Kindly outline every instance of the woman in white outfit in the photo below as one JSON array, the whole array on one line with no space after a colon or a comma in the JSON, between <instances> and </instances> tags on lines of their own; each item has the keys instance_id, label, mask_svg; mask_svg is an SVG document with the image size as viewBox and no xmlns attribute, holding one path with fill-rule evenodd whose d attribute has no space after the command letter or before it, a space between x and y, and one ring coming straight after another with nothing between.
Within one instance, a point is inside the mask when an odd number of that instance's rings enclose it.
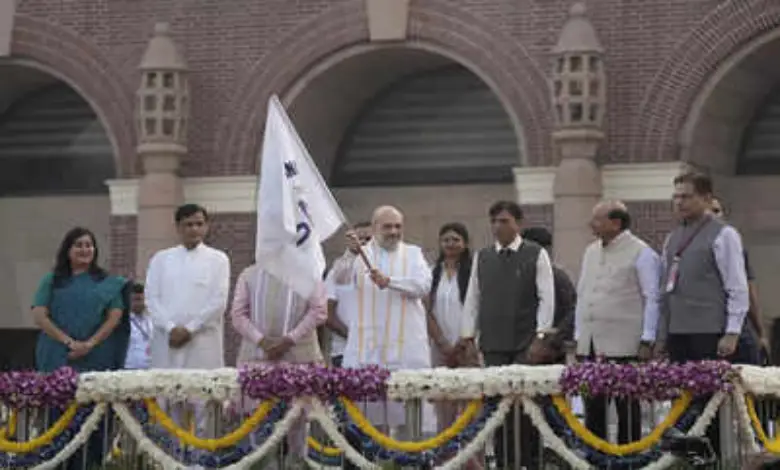
<instances>
[{"instance_id":1,"label":"woman in white outfit","mask_svg":"<svg viewBox=\"0 0 780 470\"><path fill-rule=\"evenodd\" d=\"M433 268L431 289L428 301L428 327L431 344L432 363L434 367L473 367L480 366L476 350L465 350L463 345L459 343L462 333L473 326L474 319L468 317L463 308L471 272L472 256L469 246L469 233L462 223L449 223L442 226L439 232L440 250L438 260ZM445 429L452 424L463 409L463 405L456 402L443 402L436 405L439 430ZM480 458L476 457L469 462L467 468L472 469L482 468L479 462Z\"/></svg>"}]
</instances>

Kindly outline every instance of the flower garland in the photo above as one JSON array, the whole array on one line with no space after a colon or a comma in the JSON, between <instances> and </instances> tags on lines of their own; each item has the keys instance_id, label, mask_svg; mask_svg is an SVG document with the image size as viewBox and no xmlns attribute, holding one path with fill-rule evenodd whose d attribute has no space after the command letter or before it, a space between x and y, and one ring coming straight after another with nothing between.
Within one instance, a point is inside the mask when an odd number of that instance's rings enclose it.
<instances>
[{"instance_id":1,"label":"flower garland","mask_svg":"<svg viewBox=\"0 0 780 470\"><path fill-rule=\"evenodd\" d=\"M11 408L21 409L47 406L52 407L64 407L73 401L78 385L79 375L73 368L65 367L48 374L31 371L14 371L0 373L0 402Z\"/></svg>"},{"instance_id":2,"label":"flower garland","mask_svg":"<svg viewBox=\"0 0 780 470\"><path fill-rule=\"evenodd\" d=\"M167 453L145 434L143 427L133 415L129 408L124 403L113 403L112 406L117 416L124 426L130 436L137 442L140 451L146 454L167 470L184 470L192 465L182 463ZM238 461L222 468L222 470L242 470L248 468L268 455L287 434L303 411L304 406L302 400L296 400L287 411L282 419L274 423L272 433L253 451Z\"/></svg>"},{"instance_id":3,"label":"flower garland","mask_svg":"<svg viewBox=\"0 0 780 470\"><path fill-rule=\"evenodd\" d=\"M405 370L393 371L387 383L387 397L396 400L408 400L416 398L473 400L485 397L508 396L530 396L547 395L560 393L559 379L565 368L561 365L541 366L511 365L486 368L444 368Z\"/></svg>"},{"instance_id":4,"label":"flower garland","mask_svg":"<svg viewBox=\"0 0 780 470\"><path fill-rule=\"evenodd\" d=\"M257 442L263 442L273 434L275 425L283 418L288 407L285 402L278 401L267 415L265 420L245 438L243 442L231 449L222 450L215 452L192 449L181 445L180 441L169 434L160 426L153 423L150 419L147 409L140 405L132 408L135 417L141 425L144 433L156 446L182 463L189 467L219 468L239 462L252 452L253 448Z\"/></svg>"},{"instance_id":5,"label":"flower garland","mask_svg":"<svg viewBox=\"0 0 780 470\"><path fill-rule=\"evenodd\" d=\"M105 404L96 406L79 408L64 430L58 433L48 442L31 451L23 453L13 452L0 452L0 468L28 468L34 466L49 468L55 468L57 464L52 462L60 460L59 456L66 454L62 460L66 459L87 440L99 423L105 409Z\"/></svg>"},{"instance_id":6,"label":"flower garland","mask_svg":"<svg viewBox=\"0 0 780 470\"><path fill-rule=\"evenodd\" d=\"M621 456L642 452L648 450L660 441L664 433L680 419L692 401L691 393L684 392L675 402L671 410L660 425L656 426L650 434L637 441L625 444L613 444L597 436L584 426L580 420L573 414L565 397L558 395L552 397L552 402L564 419L566 423L579 438L591 447L607 454Z\"/></svg>"},{"instance_id":7,"label":"flower garland","mask_svg":"<svg viewBox=\"0 0 780 470\"><path fill-rule=\"evenodd\" d=\"M4 436L5 432L0 433L0 451L4 452L24 454L33 452L41 447L52 443L54 439L65 431L71 424L76 415L79 408L78 404L74 403L58 418L56 422L41 435L35 438L25 442L20 442L10 441Z\"/></svg>"},{"instance_id":8,"label":"flower garland","mask_svg":"<svg viewBox=\"0 0 780 470\"><path fill-rule=\"evenodd\" d=\"M631 397L637 399L663 401L672 399L681 395L684 389L694 396L709 395L716 392L729 389L731 379L735 372L727 361L701 361L678 364L657 361L646 363L628 364L619 364L601 361L594 361L575 364L567 367L560 377L560 386L564 394L580 394L586 396Z\"/></svg>"},{"instance_id":9,"label":"flower garland","mask_svg":"<svg viewBox=\"0 0 780 470\"><path fill-rule=\"evenodd\" d=\"M456 420L452 425L434 437L421 442L398 441L380 432L368 421L360 410L354 403L347 399L342 399L341 401L347 413L359 429L363 433L370 437L380 445L388 449L406 452L415 453L423 452L440 446L451 440L458 434L464 430L467 425L471 422L478 413L481 407L481 402L476 400L469 403L464 411Z\"/></svg>"},{"instance_id":10,"label":"flower garland","mask_svg":"<svg viewBox=\"0 0 780 470\"><path fill-rule=\"evenodd\" d=\"M264 400L273 398L282 399L291 399L303 396L317 397L326 400L336 397L343 397L353 400L363 400L374 401L384 399L386 392L386 384L390 376L390 370L374 366L353 369L343 368L331 368L315 364L308 365L272 365L243 367L239 369L238 380L242 390L250 398Z\"/></svg>"},{"instance_id":11,"label":"flower garland","mask_svg":"<svg viewBox=\"0 0 780 470\"><path fill-rule=\"evenodd\" d=\"M552 429L545 418L544 413L536 402L526 397L521 397L524 412L528 415L532 423L539 431L545 442L572 467L579 470L589 470L593 467L579 456L571 449L563 441ZM714 394L687 434L691 436L702 436L716 415L727 394L721 391ZM661 458L645 466L640 470L663 470L672 465L676 459L668 454L664 454Z\"/></svg>"},{"instance_id":12,"label":"flower garland","mask_svg":"<svg viewBox=\"0 0 780 470\"><path fill-rule=\"evenodd\" d=\"M223 402L237 399L241 393L238 381L238 369L225 368L212 370L192 370L158 369L145 371L118 371L82 373L79 378L76 400L81 403L127 401L137 401L152 397L170 399L174 401L197 400Z\"/></svg>"},{"instance_id":13,"label":"flower garland","mask_svg":"<svg viewBox=\"0 0 780 470\"><path fill-rule=\"evenodd\" d=\"M261 403L250 417L242 422L242 424L234 431L224 436L214 439L203 439L180 427L160 408L155 399L150 398L145 400L146 406L151 417L164 429L179 439L179 441L189 446L214 452L216 450L235 446L244 439L263 421L274 406L274 401L269 400Z\"/></svg>"}]
</instances>

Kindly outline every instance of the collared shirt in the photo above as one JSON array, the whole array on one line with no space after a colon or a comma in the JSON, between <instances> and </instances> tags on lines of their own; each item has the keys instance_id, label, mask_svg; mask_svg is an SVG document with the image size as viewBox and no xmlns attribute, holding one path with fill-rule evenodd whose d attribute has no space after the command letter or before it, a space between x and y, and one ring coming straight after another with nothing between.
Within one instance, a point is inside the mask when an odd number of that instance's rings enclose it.
<instances>
[{"instance_id":1,"label":"collared shirt","mask_svg":"<svg viewBox=\"0 0 780 470\"><path fill-rule=\"evenodd\" d=\"M554 282L552 266L547 250L541 249L536 262L536 285L538 298L537 319L537 332L549 330L553 327L555 307L554 292ZM478 274L478 252L474 257L470 280L464 306L464 315L473 320L469 322L470 328L465 328L461 333L462 337L475 337L475 321L479 312L480 293ZM494 247L497 252L506 249L515 252L522 246L523 240L519 235L505 248L496 242Z\"/></svg>"},{"instance_id":2,"label":"collared shirt","mask_svg":"<svg viewBox=\"0 0 780 470\"><path fill-rule=\"evenodd\" d=\"M652 247L647 246L637 256L635 264L640 291L643 302L643 327L641 341L655 342L659 317L659 280L662 274L661 259ZM625 230L608 243L607 247L632 234L629 230ZM575 319L577 324L581 316L581 306L578 302L575 312ZM583 266L578 282L578 292L581 292L584 268ZM579 340L579 327L575 325L575 340Z\"/></svg>"},{"instance_id":3,"label":"collared shirt","mask_svg":"<svg viewBox=\"0 0 780 470\"><path fill-rule=\"evenodd\" d=\"M726 333L733 334L739 334L748 312L750 304L743 245L739 234L736 229L728 225L724 225L713 242L712 250L726 296L726 311L727 315L726 328ZM669 239L667 236L663 249L663 254L661 260L662 272L666 272L668 268L666 261L667 257L667 247Z\"/></svg>"},{"instance_id":4,"label":"collared shirt","mask_svg":"<svg viewBox=\"0 0 780 470\"><path fill-rule=\"evenodd\" d=\"M136 313L130 313L131 333L125 363L125 369L148 369L150 366L150 356L149 351L151 336L153 333L153 326L151 318L145 313L140 314Z\"/></svg>"}]
</instances>

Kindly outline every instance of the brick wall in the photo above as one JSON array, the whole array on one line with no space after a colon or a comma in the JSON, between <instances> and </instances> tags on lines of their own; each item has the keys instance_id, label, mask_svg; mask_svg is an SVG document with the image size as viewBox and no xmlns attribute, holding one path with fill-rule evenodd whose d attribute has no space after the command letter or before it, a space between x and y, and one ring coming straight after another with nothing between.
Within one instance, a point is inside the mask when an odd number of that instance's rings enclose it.
<instances>
[{"instance_id":1,"label":"brick wall","mask_svg":"<svg viewBox=\"0 0 780 470\"><path fill-rule=\"evenodd\" d=\"M254 169L267 94L287 91L297 77L332 52L366 41L364 0L235 0L228 2L217 0L82 0L78 1L26 0L19 3L11 53L43 62L71 80L96 106L116 141L124 175L131 175L138 169L133 149L135 131L132 122L134 92L140 77L136 69L155 21L170 21L175 38L192 70L192 120L188 156L183 165L185 176L245 174ZM773 0L670 0L663 2L632 0L589 0L589 13L605 46L608 77L607 141L602 160L613 162L675 159L678 131L698 90L717 66L747 40L780 25L780 2ZM412 3L410 34L414 40L433 44L465 58L492 79L524 127L532 164L548 164L552 158L549 143L550 119L546 78L550 65L549 52L566 17L570 0L417 0Z\"/></svg>"},{"instance_id":2,"label":"brick wall","mask_svg":"<svg viewBox=\"0 0 780 470\"><path fill-rule=\"evenodd\" d=\"M112 216L110 222L111 231L110 234L110 246L111 248L110 265L111 272L118 275L126 276L131 278L135 276L136 266L137 232L137 220L135 216Z\"/></svg>"}]
</instances>

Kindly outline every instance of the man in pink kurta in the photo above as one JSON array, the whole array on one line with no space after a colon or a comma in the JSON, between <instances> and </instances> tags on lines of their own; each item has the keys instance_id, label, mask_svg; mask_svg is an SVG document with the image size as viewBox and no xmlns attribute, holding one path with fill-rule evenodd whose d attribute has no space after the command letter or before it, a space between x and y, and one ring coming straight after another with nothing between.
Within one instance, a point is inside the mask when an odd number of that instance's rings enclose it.
<instances>
[{"instance_id":1,"label":"man in pink kurta","mask_svg":"<svg viewBox=\"0 0 780 470\"><path fill-rule=\"evenodd\" d=\"M240 274L236 284L231 311L232 327L243 337L238 356L238 365L257 363L310 363L323 361L323 356L319 346L316 330L327 318L327 301L324 285L320 284L312 297L304 299L275 278L260 269L255 265L251 265ZM288 443L290 455L296 464L301 463L306 451L306 420L304 416L288 433Z\"/></svg>"}]
</instances>

